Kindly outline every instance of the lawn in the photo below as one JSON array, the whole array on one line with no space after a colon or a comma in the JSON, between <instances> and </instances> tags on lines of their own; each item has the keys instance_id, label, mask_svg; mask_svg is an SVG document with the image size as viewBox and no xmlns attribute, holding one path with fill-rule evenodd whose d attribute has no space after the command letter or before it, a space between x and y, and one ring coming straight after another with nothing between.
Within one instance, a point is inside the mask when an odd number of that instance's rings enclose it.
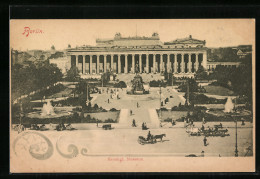
<instances>
[{"instance_id":1,"label":"lawn","mask_svg":"<svg viewBox=\"0 0 260 179\"><path fill-rule=\"evenodd\" d=\"M108 119L110 119L118 121L118 119L120 111L112 112L108 111L110 112L91 113L84 113L84 117L87 117L87 115L90 115L91 118L94 118L99 120L104 121Z\"/></svg>"},{"instance_id":2,"label":"lawn","mask_svg":"<svg viewBox=\"0 0 260 179\"><path fill-rule=\"evenodd\" d=\"M209 85L208 86L204 86L205 90L206 90L207 94L214 95L227 96L234 95L234 92L228 89L221 86L217 86Z\"/></svg>"},{"instance_id":3,"label":"lawn","mask_svg":"<svg viewBox=\"0 0 260 179\"><path fill-rule=\"evenodd\" d=\"M167 110L169 111L162 111L162 120L164 120L168 118L173 118L171 119L176 120L182 117L187 116L187 113L189 112L185 111L173 111Z\"/></svg>"},{"instance_id":4,"label":"lawn","mask_svg":"<svg viewBox=\"0 0 260 179\"><path fill-rule=\"evenodd\" d=\"M65 89L59 92L49 96L46 98L56 98L67 97L72 93L72 89L68 88L65 88Z\"/></svg>"}]
</instances>

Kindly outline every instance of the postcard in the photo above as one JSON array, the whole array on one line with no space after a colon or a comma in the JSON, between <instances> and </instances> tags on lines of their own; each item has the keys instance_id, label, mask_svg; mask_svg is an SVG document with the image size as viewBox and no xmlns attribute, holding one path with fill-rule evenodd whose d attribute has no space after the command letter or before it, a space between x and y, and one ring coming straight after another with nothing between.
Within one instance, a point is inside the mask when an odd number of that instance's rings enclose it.
<instances>
[{"instance_id":1,"label":"postcard","mask_svg":"<svg viewBox=\"0 0 260 179\"><path fill-rule=\"evenodd\" d=\"M249 19L73 19L10 19L10 173L111 172L255 172L255 19Z\"/></svg>"}]
</instances>

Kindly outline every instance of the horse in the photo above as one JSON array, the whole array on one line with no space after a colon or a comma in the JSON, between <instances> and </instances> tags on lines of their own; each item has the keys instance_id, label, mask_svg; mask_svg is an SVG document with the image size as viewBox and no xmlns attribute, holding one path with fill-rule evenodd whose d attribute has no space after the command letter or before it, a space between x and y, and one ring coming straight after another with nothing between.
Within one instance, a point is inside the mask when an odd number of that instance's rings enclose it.
<instances>
[{"instance_id":1,"label":"horse","mask_svg":"<svg viewBox=\"0 0 260 179\"><path fill-rule=\"evenodd\" d=\"M162 138L167 136L165 135L167 134L161 134L159 135L155 135L152 137L156 140L157 139L161 139L162 142Z\"/></svg>"}]
</instances>

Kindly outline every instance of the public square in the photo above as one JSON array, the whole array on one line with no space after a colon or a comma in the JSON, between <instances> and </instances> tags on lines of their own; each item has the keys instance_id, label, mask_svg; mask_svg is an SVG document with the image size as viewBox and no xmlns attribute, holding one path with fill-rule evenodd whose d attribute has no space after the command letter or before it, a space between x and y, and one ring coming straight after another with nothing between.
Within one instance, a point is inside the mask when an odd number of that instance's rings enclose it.
<instances>
[{"instance_id":1,"label":"public square","mask_svg":"<svg viewBox=\"0 0 260 179\"><path fill-rule=\"evenodd\" d=\"M18 20L10 19L10 173L83 172L211 172L253 171L256 153L255 138L255 93L254 89L255 59L255 19L249 19L83 19L79 20L71 19Z\"/></svg>"},{"instance_id":2,"label":"public square","mask_svg":"<svg viewBox=\"0 0 260 179\"><path fill-rule=\"evenodd\" d=\"M118 89L119 99L111 99L109 94L105 90L100 94L91 94L92 100L92 105L97 104L106 109L116 108L121 110L119 116L118 123L112 123L113 130L102 130L102 123L98 126L94 123L74 123L72 126L78 130L72 131L56 131L52 130L39 132L51 140L54 145L57 144L66 154L68 145L73 144L80 148L87 148L87 155L92 156L116 155L123 156L178 156L183 157L192 154L198 156L202 156L202 151L205 151L203 156L226 157L233 157L235 153L235 122L222 122L224 128L227 128L230 136L220 137L207 137L208 146L204 146L203 141L204 136L191 136L187 133L183 122L178 122L173 126L167 122L162 122L158 116L156 110L160 108L159 102L160 98L159 92L160 88L150 88L150 94L140 95L130 95L126 94L126 89ZM237 131L238 137L237 143L238 145L238 152L239 156L252 156L252 147L253 124L247 121L243 127L239 122ZM164 107L169 108L180 103L185 104L181 93L178 93L175 87L161 88L163 98L172 96L169 101ZM154 144L148 144L142 145L138 143L138 137L142 136L146 137L149 130L152 135L166 134L166 137ZM207 122L204 126L212 126L219 124L219 122ZM146 122L148 130L141 130L142 122ZM202 122L195 122L194 125L199 128L202 126ZM12 131L12 140L18 135L16 131ZM132 127L132 122L134 118L138 127ZM132 109L132 115L129 113Z\"/></svg>"}]
</instances>

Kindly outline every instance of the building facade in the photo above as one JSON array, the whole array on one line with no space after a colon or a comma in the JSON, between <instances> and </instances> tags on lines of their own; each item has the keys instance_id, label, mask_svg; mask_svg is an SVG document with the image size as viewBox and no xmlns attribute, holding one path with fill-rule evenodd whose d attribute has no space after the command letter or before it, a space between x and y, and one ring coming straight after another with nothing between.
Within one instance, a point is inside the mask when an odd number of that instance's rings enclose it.
<instances>
[{"instance_id":1,"label":"building facade","mask_svg":"<svg viewBox=\"0 0 260 179\"><path fill-rule=\"evenodd\" d=\"M67 54L71 64L71 66L76 66L79 70L81 74L98 74L110 71L118 74L123 73L153 73L168 72L184 76L194 74L199 67L202 66L207 70L207 49L205 46L206 42L205 41L195 39L190 36L188 38L178 39L172 41L161 43L158 33L154 33L151 37L122 37L120 33L117 33L113 39L96 39L97 46L84 46L76 48L71 48L67 49Z\"/></svg>"},{"instance_id":2,"label":"building facade","mask_svg":"<svg viewBox=\"0 0 260 179\"><path fill-rule=\"evenodd\" d=\"M207 62L207 71L209 72L213 72L218 66L222 66L230 68L236 68L240 66L241 64L241 62Z\"/></svg>"}]
</instances>

